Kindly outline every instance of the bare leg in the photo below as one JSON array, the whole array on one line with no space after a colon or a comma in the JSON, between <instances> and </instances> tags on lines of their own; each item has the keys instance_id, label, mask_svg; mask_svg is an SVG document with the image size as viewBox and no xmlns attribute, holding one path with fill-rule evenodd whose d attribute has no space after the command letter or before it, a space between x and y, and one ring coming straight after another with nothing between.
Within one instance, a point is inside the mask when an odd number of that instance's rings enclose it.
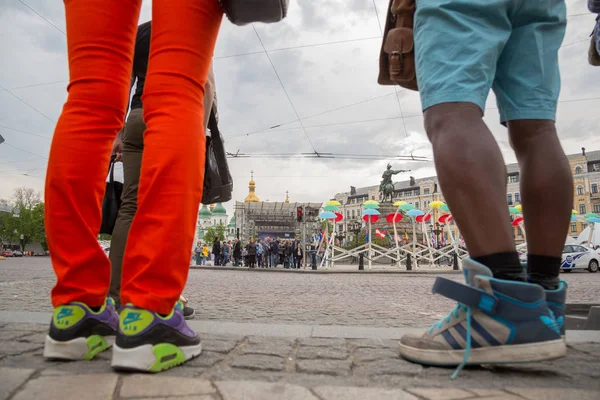
<instances>
[{"instance_id":1,"label":"bare leg","mask_svg":"<svg viewBox=\"0 0 600 400\"><path fill-rule=\"evenodd\" d=\"M554 121L546 120L521 120L508 122L510 137L519 162L521 173L521 191L524 219L528 242L528 272L534 282L545 284L549 280L557 284L561 257L570 221L571 210L573 205L573 180L568 160L557 137Z\"/></svg>"},{"instance_id":2,"label":"bare leg","mask_svg":"<svg viewBox=\"0 0 600 400\"><path fill-rule=\"evenodd\" d=\"M464 239L471 256L491 268L495 276L502 278L510 278L505 275L523 276L516 251L510 223L510 218L506 198L506 168L498 145L482 119L482 110L473 103L443 103L425 110L425 128L433 147L435 163L441 188ZM495 259L488 263L489 256Z\"/></svg>"}]
</instances>

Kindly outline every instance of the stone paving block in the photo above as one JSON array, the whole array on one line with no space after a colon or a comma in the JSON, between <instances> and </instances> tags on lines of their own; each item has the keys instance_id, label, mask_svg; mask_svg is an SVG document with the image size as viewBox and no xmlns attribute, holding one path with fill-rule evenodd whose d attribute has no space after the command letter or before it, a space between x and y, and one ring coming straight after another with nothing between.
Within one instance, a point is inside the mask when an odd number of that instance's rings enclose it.
<instances>
[{"instance_id":1,"label":"stone paving block","mask_svg":"<svg viewBox=\"0 0 600 400\"><path fill-rule=\"evenodd\" d=\"M416 400L418 398L400 389L395 389L391 390L378 388L346 387L325 386L315 388L314 391L322 400L363 400L367 399L388 400Z\"/></svg>"},{"instance_id":2,"label":"stone paving block","mask_svg":"<svg viewBox=\"0 0 600 400\"><path fill-rule=\"evenodd\" d=\"M33 374L34 370L32 369L3 368L0 368L0 400L6 400L10 395L16 389L21 385Z\"/></svg>"},{"instance_id":3,"label":"stone paving block","mask_svg":"<svg viewBox=\"0 0 600 400\"><path fill-rule=\"evenodd\" d=\"M43 347L43 343L31 343L12 341L2 341L0 344L0 355L10 356L32 351L39 349Z\"/></svg>"},{"instance_id":4,"label":"stone paving block","mask_svg":"<svg viewBox=\"0 0 600 400\"><path fill-rule=\"evenodd\" d=\"M29 400L33 399L40 400L52 400L58 397L62 400L104 400L112 398L117 382L118 376L115 374L90 374L86 375L66 376L45 376L29 381L24 387L12 400Z\"/></svg>"},{"instance_id":5,"label":"stone paving block","mask_svg":"<svg viewBox=\"0 0 600 400\"><path fill-rule=\"evenodd\" d=\"M226 356L225 354L213 352L206 351L206 352L203 351L199 356L187 362L184 366L195 367L211 367L217 363L223 360Z\"/></svg>"},{"instance_id":6,"label":"stone paving block","mask_svg":"<svg viewBox=\"0 0 600 400\"><path fill-rule=\"evenodd\" d=\"M362 364L356 367L357 372L363 373L369 375L413 375L421 373L424 368L420 365L411 363L399 358L392 358L390 359L378 360Z\"/></svg>"},{"instance_id":7,"label":"stone paving block","mask_svg":"<svg viewBox=\"0 0 600 400\"><path fill-rule=\"evenodd\" d=\"M120 391L120 396L124 398L133 397L140 397L159 396L168 397L190 395L202 395L216 393L210 382L206 380L196 379L190 379L179 377L168 377L152 375L147 375L137 374L139 375L125 376Z\"/></svg>"},{"instance_id":8,"label":"stone paving block","mask_svg":"<svg viewBox=\"0 0 600 400\"><path fill-rule=\"evenodd\" d=\"M599 357L600 359L600 346L596 343L579 343L575 344L569 344L569 346L568 347L585 353L595 357Z\"/></svg>"},{"instance_id":9,"label":"stone paving block","mask_svg":"<svg viewBox=\"0 0 600 400\"><path fill-rule=\"evenodd\" d=\"M217 400L217 399L216 395L202 395L200 396L187 396L177 397L176 400ZM168 397L149 397L145 398L138 398L135 400L171 400L174 398Z\"/></svg>"},{"instance_id":10,"label":"stone paving block","mask_svg":"<svg viewBox=\"0 0 600 400\"><path fill-rule=\"evenodd\" d=\"M0 330L0 341L5 341L17 339L21 337L26 336L31 334L32 333L27 331L7 330Z\"/></svg>"},{"instance_id":11,"label":"stone paving block","mask_svg":"<svg viewBox=\"0 0 600 400\"><path fill-rule=\"evenodd\" d=\"M348 340L349 343L358 349L359 348L393 348L398 349L398 342L393 340L377 339L355 339L353 340Z\"/></svg>"},{"instance_id":12,"label":"stone paving block","mask_svg":"<svg viewBox=\"0 0 600 400\"><path fill-rule=\"evenodd\" d=\"M322 359L318 360L301 360L297 362L297 371L312 374L323 374L332 375L345 376L350 374L351 362L347 360L339 360Z\"/></svg>"},{"instance_id":13,"label":"stone paving block","mask_svg":"<svg viewBox=\"0 0 600 400\"><path fill-rule=\"evenodd\" d=\"M252 381L224 381L215 383L224 400L246 400L250 399L271 400L320 400L315 396L307 389L303 387L289 384L277 383L271 383Z\"/></svg>"},{"instance_id":14,"label":"stone paving block","mask_svg":"<svg viewBox=\"0 0 600 400\"><path fill-rule=\"evenodd\" d=\"M45 343L45 339L48 333L44 332L40 332L34 333L28 332L27 335L18 338L18 341L24 342L35 343L43 345Z\"/></svg>"},{"instance_id":15,"label":"stone paving block","mask_svg":"<svg viewBox=\"0 0 600 400\"><path fill-rule=\"evenodd\" d=\"M482 397L486 397L486 400L487 400L487 397L506 396L510 396L507 392L497 389L468 389L468 391Z\"/></svg>"},{"instance_id":16,"label":"stone paving block","mask_svg":"<svg viewBox=\"0 0 600 400\"><path fill-rule=\"evenodd\" d=\"M19 323L11 323L6 325L2 330L17 331L26 331L45 332L48 330L51 317L48 318L48 324L41 324Z\"/></svg>"},{"instance_id":17,"label":"stone paving block","mask_svg":"<svg viewBox=\"0 0 600 400\"><path fill-rule=\"evenodd\" d=\"M348 351L345 346L341 347L308 347L302 346L299 350L297 354L297 358L302 359L336 359L343 360L348 358Z\"/></svg>"},{"instance_id":18,"label":"stone paving block","mask_svg":"<svg viewBox=\"0 0 600 400\"><path fill-rule=\"evenodd\" d=\"M353 359L358 362L362 362L378 360L382 359L395 358L399 358L398 351L394 348L357 348L353 354Z\"/></svg>"},{"instance_id":19,"label":"stone paving block","mask_svg":"<svg viewBox=\"0 0 600 400\"><path fill-rule=\"evenodd\" d=\"M276 356L260 355L249 354L247 355L242 355L235 358L231 365L232 367L271 371L282 371L284 368L284 359Z\"/></svg>"},{"instance_id":20,"label":"stone paving block","mask_svg":"<svg viewBox=\"0 0 600 400\"><path fill-rule=\"evenodd\" d=\"M286 345L293 346L295 342L295 339L281 338L275 337L253 336L249 336L248 339L248 344L250 345L254 344L259 345L269 345L284 346Z\"/></svg>"},{"instance_id":21,"label":"stone paving block","mask_svg":"<svg viewBox=\"0 0 600 400\"><path fill-rule=\"evenodd\" d=\"M242 354L254 354L273 355L283 357L288 357L292 350L292 344L279 344L277 343L273 344L269 344L266 343L262 344L249 344L242 348Z\"/></svg>"},{"instance_id":22,"label":"stone paving block","mask_svg":"<svg viewBox=\"0 0 600 400\"><path fill-rule=\"evenodd\" d=\"M407 391L428 400L457 400L470 398L474 395L464 390L452 388L408 388Z\"/></svg>"},{"instance_id":23,"label":"stone paving block","mask_svg":"<svg viewBox=\"0 0 600 400\"><path fill-rule=\"evenodd\" d=\"M300 338L298 343L302 346L328 347L338 347L345 346L345 340L341 338Z\"/></svg>"},{"instance_id":24,"label":"stone paving block","mask_svg":"<svg viewBox=\"0 0 600 400\"><path fill-rule=\"evenodd\" d=\"M550 388L507 388L506 391L513 393L529 400L538 400L542 399L547 400L597 400L600 396L600 391L592 391L576 389Z\"/></svg>"},{"instance_id":25,"label":"stone paving block","mask_svg":"<svg viewBox=\"0 0 600 400\"><path fill-rule=\"evenodd\" d=\"M202 347L204 351L209 351L223 353L228 353L236 347L237 343L236 341L228 340L215 340L209 339L211 340L202 340Z\"/></svg>"}]
</instances>

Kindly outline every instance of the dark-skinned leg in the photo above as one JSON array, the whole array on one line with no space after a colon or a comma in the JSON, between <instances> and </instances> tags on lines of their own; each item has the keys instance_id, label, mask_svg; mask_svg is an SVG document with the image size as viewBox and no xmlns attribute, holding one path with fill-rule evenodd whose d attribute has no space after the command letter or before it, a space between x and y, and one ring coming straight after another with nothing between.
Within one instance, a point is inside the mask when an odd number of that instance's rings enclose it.
<instances>
[{"instance_id":1,"label":"dark-skinned leg","mask_svg":"<svg viewBox=\"0 0 600 400\"><path fill-rule=\"evenodd\" d=\"M515 248L506 198L506 168L501 152L494 138L482 119L482 110L474 103L444 103L428 108L425 112L425 127L433 148L435 163L440 185L472 258L489 267L496 278L521 280L525 278Z\"/></svg>"},{"instance_id":2,"label":"dark-skinned leg","mask_svg":"<svg viewBox=\"0 0 600 400\"><path fill-rule=\"evenodd\" d=\"M520 167L520 186L525 226L527 234L528 258L528 274L531 281L540 284L549 290L558 287L561 258L570 221L571 210L573 205L573 179L568 160L559 141L553 120L519 120L508 122L509 133Z\"/></svg>"}]
</instances>

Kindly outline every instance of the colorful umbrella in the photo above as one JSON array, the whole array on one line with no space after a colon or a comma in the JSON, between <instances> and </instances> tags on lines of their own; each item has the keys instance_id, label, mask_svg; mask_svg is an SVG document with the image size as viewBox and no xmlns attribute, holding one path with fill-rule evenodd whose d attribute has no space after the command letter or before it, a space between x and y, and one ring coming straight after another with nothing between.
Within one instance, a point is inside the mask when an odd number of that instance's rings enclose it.
<instances>
[{"instance_id":1,"label":"colorful umbrella","mask_svg":"<svg viewBox=\"0 0 600 400\"><path fill-rule=\"evenodd\" d=\"M395 222L396 223L400 222L402 219L402 214L398 213L391 213L386 216L386 218L387 222L391 223Z\"/></svg>"},{"instance_id":2,"label":"colorful umbrella","mask_svg":"<svg viewBox=\"0 0 600 400\"><path fill-rule=\"evenodd\" d=\"M326 212L322 212L319 216L319 218L324 219L336 219L336 214L330 211L324 211Z\"/></svg>"},{"instance_id":3,"label":"colorful umbrella","mask_svg":"<svg viewBox=\"0 0 600 400\"><path fill-rule=\"evenodd\" d=\"M337 206L331 205L327 205L323 207L323 210L328 211L338 211L339 209L339 207Z\"/></svg>"},{"instance_id":4,"label":"colorful umbrella","mask_svg":"<svg viewBox=\"0 0 600 400\"><path fill-rule=\"evenodd\" d=\"M571 221L574 222L578 221L577 216L576 214L572 214L571 217Z\"/></svg>"},{"instance_id":5,"label":"colorful umbrella","mask_svg":"<svg viewBox=\"0 0 600 400\"><path fill-rule=\"evenodd\" d=\"M338 222L342 220L343 220L343 214L342 214L338 212L333 213L336 215L335 221Z\"/></svg>"},{"instance_id":6,"label":"colorful umbrella","mask_svg":"<svg viewBox=\"0 0 600 400\"><path fill-rule=\"evenodd\" d=\"M363 207L365 209L378 209L379 207L379 205L375 204L364 204Z\"/></svg>"},{"instance_id":7,"label":"colorful umbrella","mask_svg":"<svg viewBox=\"0 0 600 400\"><path fill-rule=\"evenodd\" d=\"M515 207L509 207L509 213L513 215L518 214L520 214L520 211Z\"/></svg>"},{"instance_id":8,"label":"colorful umbrella","mask_svg":"<svg viewBox=\"0 0 600 400\"><path fill-rule=\"evenodd\" d=\"M516 205L515 207L518 211L522 212L522 205L518 204L520 205Z\"/></svg>"},{"instance_id":9,"label":"colorful umbrella","mask_svg":"<svg viewBox=\"0 0 600 400\"><path fill-rule=\"evenodd\" d=\"M407 202L405 201L398 201L394 203L393 206L395 207L399 207L405 204L407 204Z\"/></svg>"},{"instance_id":10,"label":"colorful umbrella","mask_svg":"<svg viewBox=\"0 0 600 400\"><path fill-rule=\"evenodd\" d=\"M364 202L363 205L372 204L379 205L379 203L377 201L373 200L368 200Z\"/></svg>"},{"instance_id":11,"label":"colorful umbrella","mask_svg":"<svg viewBox=\"0 0 600 400\"><path fill-rule=\"evenodd\" d=\"M416 207L411 204L407 203L400 206L399 209L403 211L407 211L415 209L415 208Z\"/></svg>"},{"instance_id":12,"label":"colorful umbrella","mask_svg":"<svg viewBox=\"0 0 600 400\"><path fill-rule=\"evenodd\" d=\"M587 222L592 223L600 223L600 218L596 217L592 217L592 218L587 219Z\"/></svg>"},{"instance_id":13,"label":"colorful umbrella","mask_svg":"<svg viewBox=\"0 0 600 400\"><path fill-rule=\"evenodd\" d=\"M407 216L414 217L421 216L425 214L422 210L414 209L410 209L412 210L408 210L406 213Z\"/></svg>"},{"instance_id":14,"label":"colorful umbrella","mask_svg":"<svg viewBox=\"0 0 600 400\"><path fill-rule=\"evenodd\" d=\"M579 214L574 208L572 211L572 214Z\"/></svg>"},{"instance_id":15,"label":"colorful umbrella","mask_svg":"<svg viewBox=\"0 0 600 400\"><path fill-rule=\"evenodd\" d=\"M452 214L442 214L438 219L439 222L442 223L448 223L453 220L453 217L450 215Z\"/></svg>"},{"instance_id":16,"label":"colorful umbrella","mask_svg":"<svg viewBox=\"0 0 600 400\"><path fill-rule=\"evenodd\" d=\"M512 225L515 227L519 225L522 221L523 223L524 218L522 217L517 217L519 218L515 218L512 222Z\"/></svg>"},{"instance_id":17,"label":"colorful umbrella","mask_svg":"<svg viewBox=\"0 0 600 400\"><path fill-rule=\"evenodd\" d=\"M600 215L599 215L595 213L586 213L585 215L584 213L584 218L588 219L591 218L600 218Z\"/></svg>"},{"instance_id":18,"label":"colorful umbrella","mask_svg":"<svg viewBox=\"0 0 600 400\"><path fill-rule=\"evenodd\" d=\"M429 203L429 206L433 208L438 208L444 205L444 202L437 200L438 201L433 201Z\"/></svg>"},{"instance_id":19,"label":"colorful umbrella","mask_svg":"<svg viewBox=\"0 0 600 400\"><path fill-rule=\"evenodd\" d=\"M341 203L339 201L335 200L330 200L325 203L326 206L337 206L337 207L341 206Z\"/></svg>"},{"instance_id":20,"label":"colorful umbrella","mask_svg":"<svg viewBox=\"0 0 600 400\"><path fill-rule=\"evenodd\" d=\"M420 223L423 222L428 222L430 221L432 217L431 214L424 214L426 215L421 215L416 217L415 220Z\"/></svg>"},{"instance_id":21,"label":"colorful umbrella","mask_svg":"<svg viewBox=\"0 0 600 400\"><path fill-rule=\"evenodd\" d=\"M366 209L363 211L363 215L375 215L379 216L380 214L381 213L377 210L373 209Z\"/></svg>"},{"instance_id":22,"label":"colorful umbrella","mask_svg":"<svg viewBox=\"0 0 600 400\"><path fill-rule=\"evenodd\" d=\"M440 206L440 210L447 212L449 212L449 208L447 204L443 204L445 205Z\"/></svg>"},{"instance_id":23,"label":"colorful umbrella","mask_svg":"<svg viewBox=\"0 0 600 400\"><path fill-rule=\"evenodd\" d=\"M363 215L363 219L365 222L369 222L374 223L378 221L379 220L379 216L377 215Z\"/></svg>"}]
</instances>

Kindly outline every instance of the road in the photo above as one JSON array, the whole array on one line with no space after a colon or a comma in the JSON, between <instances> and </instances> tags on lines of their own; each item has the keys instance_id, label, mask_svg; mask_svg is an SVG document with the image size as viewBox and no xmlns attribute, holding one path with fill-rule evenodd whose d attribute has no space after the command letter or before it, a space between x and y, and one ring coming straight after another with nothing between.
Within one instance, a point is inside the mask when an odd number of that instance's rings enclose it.
<instances>
[{"instance_id":1,"label":"road","mask_svg":"<svg viewBox=\"0 0 600 400\"><path fill-rule=\"evenodd\" d=\"M425 327L446 315L454 305L451 301L430 292L435 276L388 274L301 274L236 271L221 271L191 270L184 294L189 298L191 305L197 308L196 319L244 322L391 327ZM0 311L51 311L49 292L56 281L48 258L21 258L0 261ZM600 274L591 274L586 271L561 275L569 284L568 303L600 302ZM446 275L452 279L461 280L461 275Z\"/></svg>"}]
</instances>

